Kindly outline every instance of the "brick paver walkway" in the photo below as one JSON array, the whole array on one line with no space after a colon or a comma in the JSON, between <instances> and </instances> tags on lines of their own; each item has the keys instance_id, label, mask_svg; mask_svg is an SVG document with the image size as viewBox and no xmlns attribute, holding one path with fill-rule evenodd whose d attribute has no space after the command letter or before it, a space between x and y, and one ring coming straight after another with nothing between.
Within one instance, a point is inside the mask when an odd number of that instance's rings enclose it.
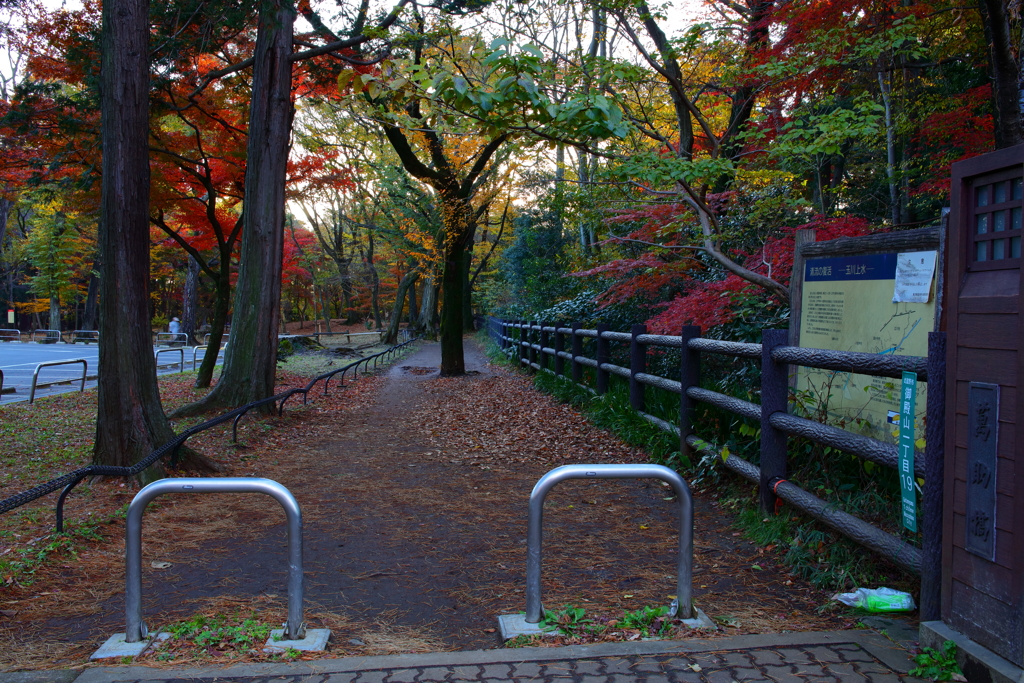
<instances>
[{"instance_id":1,"label":"brick paver walkway","mask_svg":"<svg viewBox=\"0 0 1024 683\"><path fill-rule=\"evenodd\" d=\"M358 657L286 664L263 664L183 669L154 669L142 667L104 667L53 677L60 672L45 672L52 677L37 680L82 683L502 683L745 683L753 681L784 683L895 683L914 680L905 674L912 664L908 654L899 644L871 630L837 632L776 634L686 641L659 641L550 648L504 649L382 657ZM0 675L0 683L36 683L30 678L7 678L19 674Z\"/></svg>"}]
</instances>

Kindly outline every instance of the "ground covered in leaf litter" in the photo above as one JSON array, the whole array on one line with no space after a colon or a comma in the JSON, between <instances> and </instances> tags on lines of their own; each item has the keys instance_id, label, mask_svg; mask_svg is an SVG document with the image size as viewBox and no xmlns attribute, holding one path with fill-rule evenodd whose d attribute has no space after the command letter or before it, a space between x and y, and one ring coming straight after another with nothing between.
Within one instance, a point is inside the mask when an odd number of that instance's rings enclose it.
<instances>
[{"instance_id":1,"label":"ground covered in leaf litter","mask_svg":"<svg viewBox=\"0 0 1024 683\"><path fill-rule=\"evenodd\" d=\"M243 423L242 448L225 446L230 428L206 435L205 450L225 465L224 475L270 477L290 488L303 508L304 524L307 625L332 629L330 657L497 647L496 616L524 610L526 503L533 483L549 469L567 463L644 462L644 453L585 423L575 410L533 390L527 378L485 364L476 346L467 342L468 377L439 378L437 345L428 346L376 377L367 377L287 410L284 417ZM147 511L143 535L144 616L152 632L182 621L280 624L285 618L285 527L280 509L268 497L212 496L159 498ZM658 482L607 481L562 483L549 495L545 518L544 601L549 610L573 603L608 628L595 639L637 639L642 633L614 626L624 612L669 603L673 592L677 545L674 498ZM0 657L3 670L79 666L107 636L124 628L123 518L115 513L135 492L117 481L98 482L69 504L68 516L104 521L94 529L102 541L83 539L75 556L68 552L34 570L33 581L10 581L4 592L0 631L9 645ZM696 495L695 602L730 634L851 627L848 618L819 610L829 597L786 573L776 552L758 548L741 537L710 494ZM252 638L231 644L237 630L202 642L178 640L145 659L151 664L266 658ZM45 523L50 512L39 506L37 517ZM551 645L581 640L554 637Z\"/></svg>"}]
</instances>

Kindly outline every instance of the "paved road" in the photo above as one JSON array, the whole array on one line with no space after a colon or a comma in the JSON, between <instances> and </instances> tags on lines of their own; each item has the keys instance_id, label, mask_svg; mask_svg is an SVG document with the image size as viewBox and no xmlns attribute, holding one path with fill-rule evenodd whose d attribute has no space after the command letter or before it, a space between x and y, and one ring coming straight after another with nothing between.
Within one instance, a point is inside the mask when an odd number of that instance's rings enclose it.
<instances>
[{"instance_id":1,"label":"paved road","mask_svg":"<svg viewBox=\"0 0 1024 683\"><path fill-rule=\"evenodd\" d=\"M894 683L917 680L905 675L912 664L906 651L895 642L870 630L836 632L775 634L701 640L618 643L550 648L497 649L465 652L330 659L289 664L266 664L170 669L138 667L104 667L79 671L0 674L0 683L186 683L509 683L745 683L756 681L783 683Z\"/></svg>"},{"instance_id":2,"label":"paved road","mask_svg":"<svg viewBox=\"0 0 1024 683\"><path fill-rule=\"evenodd\" d=\"M0 369L3 373L3 388L13 387L16 392L0 394L0 404L9 403L28 400L32 377L37 365L44 362L82 359L86 361L86 375L93 380L87 380L86 387L95 386L95 377L98 365L98 348L96 344L49 344L0 342ZM36 393L37 397L79 390L82 373L82 363L41 368L38 380L39 388ZM164 347L153 352L162 351L157 358L160 365L159 375L179 371L181 355L177 350L170 351ZM189 346L185 351L185 369L192 369L193 349ZM195 359L200 363L204 353L201 349ZM70 382L65 384L53 384L56 382Z\"/></svg>"}]
</instances>

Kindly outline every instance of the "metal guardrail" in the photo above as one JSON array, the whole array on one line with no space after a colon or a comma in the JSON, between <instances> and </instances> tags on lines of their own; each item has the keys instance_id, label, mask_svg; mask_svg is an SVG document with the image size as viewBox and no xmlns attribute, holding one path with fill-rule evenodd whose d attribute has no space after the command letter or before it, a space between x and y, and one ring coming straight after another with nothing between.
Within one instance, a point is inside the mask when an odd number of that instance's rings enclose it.
<instances>
[{"instance_id":1,"label":"metal guardrail","mask_svg":"<svg viewBox=\"0 0 1024 683\"><path fill-rule=\"evenodd\" d=\"M34 401L34 395L40 370L44 367L48 367L71 364L81 363L83 366L83 373L81 379L81 385L80 392L84 392L85 388L87 372L87 361L84 359L69 359L71 360L53 361L49 361L37 364L33 374L30 390L29 402L30 406Z\"/></svg>"},{"instance_id":2,"label":"metal guardrail","mask_svg":"<svg viewBox=\"0 0 1024 683\"><path fill-rule=\"evenodd\" d=\"M183 346L178 348L157 349L154 356L155 362L158 363L160 354L165 353L173 353L177 352L180 353L180 371L185 372L185 356Z\"/></svg>"},{"instance_id":3,"label":"metal guardrail","mask_svg":"<svg viewBox=\"0 0 1024 683\"><path fill-rule=\"evenodd\" d=\"M21 336L20 330L14 329L0 329L0 342L6 342L15 341L20 342Z\"/></svg>"},{"instance_id":4,"label":"metal guardrail","mask_svg":"<svg viewBox=\"0 0 1024 683\"><path fill-rule=\"evenodd\" d=\"M237 418L256 406L280 400L279 416L282 412L285 400L296 393L302 393L305 398L318 381L325 381L367 359L361 359L356 362L315 377L303 388L297 388L238 408L186 430L170 441L164 444L130 467L99 465L85 466L0 501L0 514L7 512L50 493L60 490L55 509L55 527L57 532L63 532L63 510L66 499L79 483L89 476L136 476L165 456L170 456L170 467L176 466L180 448L194 435ZM419 339L415 338L392 347L377 355L393 354Z\"/></svg>"},{"instance_id":5,"label":"metal guardrail","mask_svg":"<svg viewBox=\"0 0 1024 683\"><path fill-rule=\"evenodd\" d=\"M304 636L303 608L304 578L302 564L302 519L300 507L293 495L280 483L264 478L175 478L156 481L141 489L129 505L126 522L126 627L125 643L139 642L149 635L142 617L142 578L141 574L142 554L142 516L148 504L158 496L170 493L261 493L271 496L281 504L286 514L288 529L288 615L284 633L288 640L301 640Z\"/></svg>"},{"instance_id":6,"label":"metal guardrail","mask_svg":"<svg viewBox=\"0 0 1024 683\"><path fill-rule=\"evenodd\" d=\"M669 483L677 495L679 503L679 551L677 565L676 600L673 605L672 615L682 619L693 618L692 601L693 540L693 500L688 484L678 473L665 466L650 464L620 464L590 465L578 464L558 467L548 472L537 482L530 495L528 517L526 592L526 609L525 622L538 623L543 615L541 595L541 579L544 500L549 491L558 483L570 479L657 478Z\"/></svg>"},{"instance_id":7,"label":"metal guardrail","mask_svg":"<svg viewBox=\"0 0 1024 683\"><path fill-rule=\"evenodd\" d=\"M158 332L155 337L155 345L159 346L163 344L170 345L180 345L185 346L188 342L188 335L184 333Z\"/></svg>"},{"instance_id":8,"label":"metal guardrail","mask_svg":"<svg viewBox=\"0 0 1024 683\"><path fill-rule=\"evenodd\" d=\"M228 342L230 335L226 333L221 336L221 349L225 348ZM208 333L204 336L203 346L208 346L212 334Z\"/></svg>"},{"instance_id":9,"label":"metal guardrail","mask_svg":"<svg viewBox=\"0 0 1024 683\"><path fill-rule=\"evenodd\" d=\"M37 329L32 331L31 336L31 342L50 343L55 343L61 341L62 338L60 330ZM40 334L44 336L41 340L36 338Z\"/></svg>"},{"instance_id":10,"label":"metal guardrail","mask_svg":"<svg viewBox=\"0 0 1024 683\"><path fill-rule=\"evenodd\" d=\"M333 332L329 333L325 332L318 332L307 335L289 335L292 336L301 336L316 337L319 343L321 337L338 337L342 336L346 337L346 343L351 343L351 337L370 336L376 336L380 339L387 330L382 330L380 331L360 333L342 332Z\"/></svg>"},{"instance_id":11,"label":"metal guardrail","mask_svg":"<svg viewBox=\"0 0 1024 683\"><path fill-rule=\"evenodd\" d=\"M87 344L92 342L99 343L99 332L95 330L75 330L71 332L70 343L74 344L80 341Z\"/></svg>"}]
</instances>

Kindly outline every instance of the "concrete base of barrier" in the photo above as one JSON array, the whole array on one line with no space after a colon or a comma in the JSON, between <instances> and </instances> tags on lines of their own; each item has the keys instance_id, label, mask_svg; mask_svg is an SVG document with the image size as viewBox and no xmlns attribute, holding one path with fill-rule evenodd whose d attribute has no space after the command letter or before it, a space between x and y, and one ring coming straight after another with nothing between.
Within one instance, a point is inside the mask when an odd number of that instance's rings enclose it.
<instances>
[{"instance_id":1,"label":"concrete base of barrier","mask_svg":"<svg viewBox=\"0 0 1024 683\"><path fill-rule=\"evenodd\" d=\"M263 652L272 653L283 653L290 649L305 651L325 651L330 634L330 629L307 629L305 638L298 640L283 640L284 629L272 630Z\"/></svg>"},{"instance_id":2,"label":"concrete base of barrier","mask_svg":"<svg viewBox=\"0 0 1024 683\"><path fill-rule=\"evenodd\" d=\"M502 640L506 641L518 636L549 635L558 635L557 630L547 631L542 630L537 624L525 622L525 614L512 614L498 616L499 627Z\"/></svg>"},{"instance_id":3,"label":"concrete base of barrier","mask_svg":"<svg viewBox=\"0 0 1024 683\"><path fill-rule=\"evenodd\" d=\"M172 636L168 633L162 632L134 643L125 642L126 633L117 633L112 636L96 651L90 656L90 660L118 657L137 657L150 647L166 640Z\"/></svg>"},{"instance_id":4,"label":"concrete base of barrier","mask_svg":"<svg viewBox=\"0 0 1024 683\"><path fill-rule=\"evenodd\" d=\"M502 640L506 641L518 636L550 636L561 635L557 629L546 631L541 629L537 624L525 622L525 614L514 614L512 615L500 615L498 619L500 632ZM709 630L718 630L717 624L701 610L695 607L695 618L681 620L682 624L692 629Z\"/></svg>"},{"instance_id":5,"label":"concrete base of barrier","mask_svg":"<svg viewBox=\"0 0 1024 683\"><path fill-rule=\"evenodd\" d=\"M690 628L704 630L718 630L717 626L712 619L705 614L701 609L694 607L695 617L690 619L685 619L681 620L682 624Z\"/></svg>"}]
</instances>

